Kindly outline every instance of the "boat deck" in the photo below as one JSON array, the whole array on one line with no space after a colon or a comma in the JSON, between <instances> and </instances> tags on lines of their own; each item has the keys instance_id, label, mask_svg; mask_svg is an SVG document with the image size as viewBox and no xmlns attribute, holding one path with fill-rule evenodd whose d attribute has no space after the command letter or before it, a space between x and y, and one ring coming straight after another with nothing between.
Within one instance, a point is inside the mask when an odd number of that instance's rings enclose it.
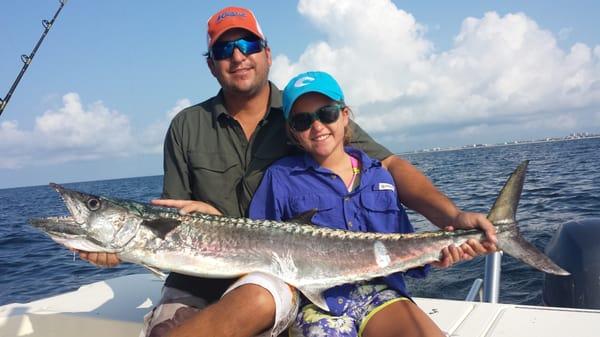
<instances>
[{"instance_id":1,"label":"boat deck","mask_svg":"<svg viewBox=\"0 0 600 337\"><path fill-rule=\"evenodd\" d=\"M24 304L17 303L0 306L0 337L18 336L70 337L84 335L89 337L102 336L137 336L144 316L159 298L162 281L149 274L141 274L120 277L83 286L76 291ZM546 307L483 303L421 298L415 298L416 303L450 336L471 337L565 336L594 337L599 336L600 326L600 310L586 310Z\"/></svg>"}]
</instances>

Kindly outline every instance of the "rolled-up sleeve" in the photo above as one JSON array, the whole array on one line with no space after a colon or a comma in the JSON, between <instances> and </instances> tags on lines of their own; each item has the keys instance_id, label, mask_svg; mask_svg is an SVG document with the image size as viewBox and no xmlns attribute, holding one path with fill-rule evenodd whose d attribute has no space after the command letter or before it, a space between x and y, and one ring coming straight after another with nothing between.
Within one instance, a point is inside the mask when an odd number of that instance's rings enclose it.
<instances>
[{"instance_id":1,"label":"rolled-up sleeve","mask_svg":"<svg viewBox=\"0 0 600 337\"><path fill-rule=\"evenodd\" d=\"M164 148L164 167L163 190L162 197L172 199L182 199L189 200L192 196L187 162L184 150L182 144L181 129L177 119L173 119L165 137Z\"/></svg>"}]
</instances>

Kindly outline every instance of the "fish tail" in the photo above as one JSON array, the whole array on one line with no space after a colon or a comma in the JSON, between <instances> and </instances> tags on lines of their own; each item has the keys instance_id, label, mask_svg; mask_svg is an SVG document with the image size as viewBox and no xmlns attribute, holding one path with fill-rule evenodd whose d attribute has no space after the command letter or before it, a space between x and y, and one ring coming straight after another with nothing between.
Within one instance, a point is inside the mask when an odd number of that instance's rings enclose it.
<instances>
[{"instance_id":1,"label":"fish tail","mask_svg":"<svg viewBox=\"0 0 600 337\"><path fill-rule=\"evenodd\" d=\"M523 161L512 174L501 191L488 215L488 219L496 225L505 225L508 229L498 234L498 248L517 259L537 269L547 273L559 275L569 275L569 273L557 265L548 257L521 236L517 227L516 213L522 190L526 171L528 165L528 161Z\"/></svg>"},{"instance_id":2,"label":"fish tail","mask_svg":"<svg viewBox=\"0 0 600 337\"><path fill-rule=\"evenodd\" d=\"M505 232L498 237L498 248L506 253L519 260L539 270L550 274L567 276L571 274L552 261L550 258L540 251L532 244L525 240L521 235L515 225L511 230Z\"/></svg>"}]
</instances>

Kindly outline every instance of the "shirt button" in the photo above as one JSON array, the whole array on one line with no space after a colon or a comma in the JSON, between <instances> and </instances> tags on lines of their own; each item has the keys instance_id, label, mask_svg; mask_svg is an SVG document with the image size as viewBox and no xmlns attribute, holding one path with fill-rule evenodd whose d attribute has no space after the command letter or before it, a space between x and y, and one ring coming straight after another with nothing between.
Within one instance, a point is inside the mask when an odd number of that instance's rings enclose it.
<instances>
[{"instance_id":1,"label":"shirt button","mask_svg":"<svg viewBox=\"0 0 600 337\"><path fill-rule=\"evenodd\" d=\"M337 303L338 301L338 304L342 305L344 302L343 298L339 297Z\"/></svg>"},{"instance_id":2,"label":"shirt button","mask_svg":"<svg viewBox=\"0 0 600 337\"><path fill-rule=\"evenodd\" d=\"M336 179L338 177L334 174L332 175L331 176L332 179Z\"/></svg>"},{"instance_id":3,"label":"shirt button","mask_svg":"<svg viewBox=\"0 0 600 337\"><path fill-rule=\"evenodd\" d=\"M350 200L350 197L346 196L345 198L344 196L344 201L346 202Z\"/></svg>"},{"instance_id":4,"label":"shirt button","mask_svg":"<svg viewBox=\"0 0 600 337\"><path fill-rule=\"evenodd\" d=\"M351 221L350 220L347 224L348 227L351 228L352 228L353 225Z\"/></svg>"}]
</instances>

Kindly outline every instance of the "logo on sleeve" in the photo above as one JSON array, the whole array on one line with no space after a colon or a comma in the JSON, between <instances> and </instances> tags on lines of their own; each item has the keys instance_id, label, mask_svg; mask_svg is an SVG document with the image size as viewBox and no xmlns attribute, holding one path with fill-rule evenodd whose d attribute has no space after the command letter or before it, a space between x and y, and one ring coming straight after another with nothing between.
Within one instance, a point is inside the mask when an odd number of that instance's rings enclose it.
<instances>
[{"instance_id":1,"label":"logo on sleeve","mask_svg":"<svg viewBox=\"0 0 600 337\"><path fill-rule=\"evenodd\" d=\"M388 183L379 183L378 186L378 190L382 191L385 190L389 190L394 191L395 189L393 185Z\"/></svg>"}]
</instances>

